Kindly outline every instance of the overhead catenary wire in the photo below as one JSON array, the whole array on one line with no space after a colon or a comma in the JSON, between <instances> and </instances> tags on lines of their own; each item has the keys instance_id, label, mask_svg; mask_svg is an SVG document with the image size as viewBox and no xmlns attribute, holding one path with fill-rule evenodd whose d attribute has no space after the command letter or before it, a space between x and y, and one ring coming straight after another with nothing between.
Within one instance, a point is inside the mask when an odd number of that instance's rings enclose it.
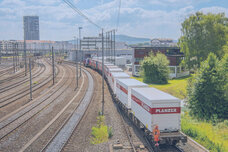
<instances>
[{"instance_id":1,"label":"overhead catenary wire","mask_svg":"<svg viewBox=\"0 0 228 152\"><path fill-rule=\"evenodd\" d=\"M92 24L96 26L97 28L102 29L102 27L101 27L90 19L84 14L76 7L74 6L75 5L70 2L71 1L66 0L62 0L70 7L77 13L88 21Z\"/></svg>"}]
</instances>

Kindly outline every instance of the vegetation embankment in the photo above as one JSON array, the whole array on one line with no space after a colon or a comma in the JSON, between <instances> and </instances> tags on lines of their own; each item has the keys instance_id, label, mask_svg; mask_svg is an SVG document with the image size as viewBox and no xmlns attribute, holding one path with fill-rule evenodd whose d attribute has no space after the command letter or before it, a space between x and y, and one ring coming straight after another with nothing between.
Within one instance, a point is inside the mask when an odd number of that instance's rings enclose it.
<instances>
[{"instance_id":1,"label":"vegetation embankment","mask_svg":"<svg viewBox=\"0 0 228 152\"><path fill-rule=\"evenodd\" d=\"M223 122L215 123L211 122L201 121L195 119L190 116L189 116L188 112L184 112L186 113L181 117L181 128L183 132L187 135L191 137L199 143L205 147L209 150L213 152L227 152L228 150L228 120L226 120Z\"/></svg>"},{"instance_id":2,"label":"vegetation embankment","mask_svg":"<svg viewBox=\"0 0 228 152\"><path fill-rule=\"evenodd\" d=\"M151 87L155 87L166 92L174 95L175 96L180 96L180 90L184 91L184 97L187 97L188 104L188 108L186 112L182 115L182 119L181 126L183 132L204 146L211 151L215 152L219 152L228 151L228 127L227 112L228 102L227 98L228 66L228 55L226 55L220 60L212 53L210 53L206 61L202 62L200 67L196 73L193 77L187 77L179 79L169 80L169 83L164 85L160 84L150 84ZM135 78L139 80L143 82L142 78Z\"/></svg>"},{"instance_id":3,"label":"vegetation embankment","mask_svg":"<svg viewBox=\"0 0 228 152\"><path fill-rule=\"evenodd\" d=\"M187 76L185 77L179 78L171 80L170 81L169 79L167 84L149 84L150 87L153 87L168 93L172 95L181 99L187 98L186 97L187 90L186 92L187 83L188 79L192 77L191 76ZM143 78L141 77L131 77L138 80L142 82L143 82Z\"/></svg>"}]
</instances>

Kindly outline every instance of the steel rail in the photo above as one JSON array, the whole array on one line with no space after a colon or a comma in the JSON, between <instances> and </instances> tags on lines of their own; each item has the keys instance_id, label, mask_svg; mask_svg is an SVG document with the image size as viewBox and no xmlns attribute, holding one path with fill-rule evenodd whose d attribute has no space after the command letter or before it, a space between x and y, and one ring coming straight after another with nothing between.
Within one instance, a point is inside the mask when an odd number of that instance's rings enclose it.
<instances>
[{"instance_id":1,"label":"steel rail","mask_svg":"<svg viewBox=\"0 0 228 152\"><path fill-rule=\"evenodd\" d=\"M68 80L65 80L63 85L60 86L57 90L53 92L46 98L42 101L31 108L23 113L19 116L11 120L7 123L3 124L5 123L2 124L2 123L4 120L0 122L0 129L2 129L6 127L8 125L12 123L16 120L23 116L40 105L42 103L48 99L61 88L64 86L67 81ZM1 136L0 135L0 140L2 139L11 133L25 123L32 118L37 114L44 109L54 101L61 95L65 92L63 90L59 95L52 100L51 101L51 102L46 105L38 111L31 116L26 120L17 126L12 129L8 132ZM67 86L67 87L68 88L70 85ZM49 92L52 90L47 91ZM6 117L5 121L7 119ZM61 82L60 80L59 83Z\"/></svg>"}]
</instances>

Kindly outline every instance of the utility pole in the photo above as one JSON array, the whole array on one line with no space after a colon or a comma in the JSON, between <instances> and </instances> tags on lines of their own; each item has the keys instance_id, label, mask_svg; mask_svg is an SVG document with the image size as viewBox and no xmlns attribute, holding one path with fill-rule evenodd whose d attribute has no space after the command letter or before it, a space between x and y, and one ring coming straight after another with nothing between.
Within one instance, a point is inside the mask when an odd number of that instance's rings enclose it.
<instances>
[{"instance_id":1,"label":"utility pole","mask_svg":"<svg viewBox=\"0 0 228 152\"><path fill-rule=\"evenodd\" d=\"M32 79L31 66L31 57L29 57L29 66L30 80L30 100L32 100Z\"/></svg>"},{"instance_id":2,"label":"utility pole","mask_svg":"<svg viewBox=\"0 0 228 152\"><path fill-rule=\"evenodd\" d=\"M16 55L16 72L18 69L19 62L18 51L19 51L18 48L18 43L16 43L16 53L15 51Z\"/></svg>"},{"instance_id":3,"label":"utility pole","mask_svg":"<svg viewBox=\"0 0 228 152\"><path fill-rule=\"evenodd\" d=\"M52 51L51 53L52 50L50 45L50 41L49 44L49 58L51 61L51 57Z\"/></svg>"},{"instance_id":4,"label":"utility pole","mask_svg":"<svg viewBox=\"0 0 228 152\"><path fill-rule=\"evenodd\" d=\"M77 43L76 56L76 68L77 74L76 72L77 76L77 88L78 86L78 81L79 77L78 70L78 55L79 43L79 39L77 39Z\"/></svg>"},{"instance_id":5,"label":"utility pole","mask_svg":"<svg viewBox=\"0 0 228 152\"><path fill-rule=\"evenodd\" d=\"M109 63L110 61L110 32L108 32L108 57L109 55L108 59L109 57Z\"/></svg>"},{"instance_id":6,"label":"utility pole","mask_svg":"<svg viewBox=\"0 0 228 152\"><path fill-rule=\"evenodd\" d=\"M78 72L77 59L77 55L76 42L76 37L74 37L75 42L74 47L75 53L75 57L76 71L75 75L76 73L76 86L75 91L78 87ZM77 48L78 48L78 47L77 46Z\"/></svg>"},{"instance_id":7,"label":"utility pole","mask_svg":"<svg viewBox=\"0 0 228 152\"><path fill-rule=\"evenodd\" d=\"M55 76L55 71L54 58L53 45L52 48L52 62L53 76L53 86L55 82L54 80Z\"/></svg>"},{"instance_id":8,"label":"utility pole","mask_svg":"<svg viewBox=\"0 0 228 152\"><path fill-rule=\"evenodd\" d=\"M113 32L114 32L114 65L116 65L116 56L115 43L115 28Z\"/></svg>"},{"instance_id":9,"label":"utility pole","mask_svg":"<svg viewBox=\"0 0 228 152\"><path fill-rule=\"evenodd\" d=\"M96 46L96 37L95 40L95 49L97 52L97 59L99 57L98 52L98 50Z\"/></svg>"},{"instance_id":10,"label":"utility pole","mask_svg":"<svg viewBox=\"0 0 228 152\"><path fill-rule=\"evenodd\" d=\"M108 48L108 33L106 31L105 36L105 54L106 60L107 62L107 58Z\"/></svg>"},{"instance_id":11,"label":"utility pole","mask_svg":"<svg viewBox=\"0 0 228 152\"><path fill-rule=\"evenodd\" d=\"M25 76L27 76L27 57L26 50L26 46L25 33L24 36L24 60L25 64L24 62L25 66Z\"/></svg>"},{"instance_id":12,"label":"utility pole","mask_svg":"<svg viewBox=\"0 0 228 152\"><path fill-rule=\"evenodd\" d=\"M3 45L3 41L0 47L0 65L2 61L2 55Z\"/></svg>"},{"instance_id":13,"label":"utility pole","mask_svg":"<svg viewBox=\"0 0 228 152\"><path fill-rule=\"evenodd\" d=\"M112 31L110 31L111 37L111 64L113 61L113 47L112 38L113 34L112 36Z\"/></svg>"},{"instance_id":14,"label":"utility pole","mask_svg":"<svg viewBox=\"0 0 228 152\"><path fill-rule=\"evenodd\" d=\"M102 115L104 115L104 40L103 31L103 27L102 29Z\"/></svg>"},{"instance_id":15,"label":"utility pole","mask_svg":"<svg viewBox=\"0 0 228 152\"><path fill-rule=\"evenodd\" d=\"M16 48L16 44L14 42L12 46L14 47L12 47L13 57L13 64L14 74L16 72L15 61L15 53L16 49L14 48Z\"/></svg>"},{"instance_id":16,"label":"utility pole","mask_svg":"<svg viewBox=\"0 0 228 152\"><path fill-rule=\"evenodd\" d=\"M110 58L110 63L112 63L111 58L111 31L109 31L109 52L110 56L109 54Z\"/></svg>"},{"instance_id":17,"label":"utility pole","mask_svg":"<svg viewBox=\"0 0 228 152\"><path fill-rule=\"evenodd\" d=\"M82 27L79 27L79 39L80 45L79 52L81 52L81 31ZM81 63L82 61L80 59L80 78L81 76L81 65L82 67ZM82 55L82 53L80 54ZM84 57L80 57L82 58Z\"/></svg>"}]
</instances>

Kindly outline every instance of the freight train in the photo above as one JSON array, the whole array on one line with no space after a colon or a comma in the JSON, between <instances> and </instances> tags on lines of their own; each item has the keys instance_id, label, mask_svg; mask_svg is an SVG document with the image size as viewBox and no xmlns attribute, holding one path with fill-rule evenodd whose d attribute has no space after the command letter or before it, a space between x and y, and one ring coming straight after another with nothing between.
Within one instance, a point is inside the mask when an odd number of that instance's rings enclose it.
<instances>
[{"instance_id":1,"label":"freight train","mask_svg":"<svg viewBox=\"0 0 228 152\"><path fill-rule=\"evenodd\" d=\"M175 145L181 141L184 145L187 141L187 137L180 132L181 126L181 112L180 99L154 88L150 87L146 84L137 80L133 79L121 69L111 63L105 62L104 65L104 75L108 85L115 100L121 108L125 113L139 129L143 130L147 138L154 145ZM84 65L90 67L102 74L102 61L97 58L89 59L91 58L85 60ZM159 130L158 139L159 140L155 139L155 133L154 135L155 128Z\"/></svg>"}]
</instances>

